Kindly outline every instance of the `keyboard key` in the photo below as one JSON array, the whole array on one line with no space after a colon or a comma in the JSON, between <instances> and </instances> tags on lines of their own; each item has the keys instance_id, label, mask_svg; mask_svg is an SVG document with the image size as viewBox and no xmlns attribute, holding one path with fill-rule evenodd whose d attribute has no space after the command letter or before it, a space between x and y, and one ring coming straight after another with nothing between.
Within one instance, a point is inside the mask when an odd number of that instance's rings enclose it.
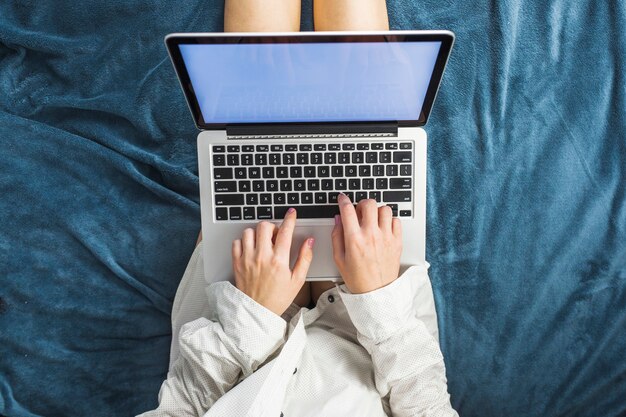
<instances>
[{"instance_id":1,"label":"keyboard key","mask_svg":"<svg viewBox=\"0 0 626 417\"><path fill-rule=\"evenodd\" d=\"M255 208L253 207L244 207L243 212L243 216L244 220L254 220L255 218Z\"/></svg>"},{"instance_id":2,"label":"keyboard key","mask_svg":"<svg viewBox=\"0 0 626 417\"><path fill-rule=\"evenodd\" d=\"M237 192L237 182L235 181L214 181L214 190L216 193L229 192Z\"/></svg>"},{"instance_id":3,"label":"keyboard key","mask_svg":"<svg viewBox=\"0 0 626 417\"><path fill-rule=\"evenodd\" d=\"M227 147L227 151L230 152L239 152L240 150L240 146L238 145L228 145Z\"/></svg>"},{"instance_id":4,"label":"keyboard key","mask_svg":"<svg viewBox=\"0 0 626 417\"><path fill-rule=\"evenodd\" d=\"M328 152L324 154L324 164L331 165L332 165L336 163L336 155L337 154Z\"/></svg>"},{"instance_id":5,"label":"keyboard key","mask_svg":"<svg viewBox=\"0 0 626 417\"><path fill-rule=\"evenodd\" d=\"M283 151L283 145L279 144L274 144L270 146L271 151L274 152L279 152Z\"/></svg>"},{"instance_id":6,"label":"keyboard key","mask_svg":"<svg viewBox=\"0 0 626 417\"><path fill-rule=\"evenodd\" d=\"M370 145L372 150L382 150L384 147L382 143L373 143Z\"/></svg>"},{"instance_id":7,"label":"keyboard key","mask_svg":"<svg viewBox=\"0 0 626 417\"><path fill-rule=\"evenodd\" d=\"M393 216L397 216L398 214L398 205L396 204L387 204L392 210L392 214Z\"/></svg>"},{"instance_id":8,"label":"keyboard key","mask_svg":"<svg viewBox=\"0 0 626 417\"><path fill-rule=\"evenodd\" d=\"M354 192L350 191L347 191L343 193L351 200L349 201L354 201Z\"/></svg>"},{"instance_id":9,"label":"keyboard key","mask_svg":"<svg viewBox=\"0 0 626 417\"><path fill-rule=\"evenodd\" d=\"M272 194L268 193L262 193L264 194L260 194L259 202L264 205L269 204L271 204L272 200Z\"/></svg>"},{"instance_id":10,"label":"keyboard key","mask_svg":"<svg viewBox=\"0 0 626 417\"><path fill-rule=\"evenodd\" d=\"M367 192L361 191L355 193L355 202L358 202L364 199L367 199Z\"/></svg>"},{"instance_id":11,"label":"keyboard key","mask_svg":"<svg viewBox=\"0 0 626 417\"><path fill-rule=\"evenodd\" d=\"M343 177L343 166L340 166L336 165L331 167L331 173L332 177Z\"/></svg>"},{"instance_id":12,"label":"keyboard key","mask_svg":"<svg viewBox=\"0 0 626 417\"><path fill-rule=\"evenodd\" d=\"M400 149L412 149L412 143L410 142L404 142L400 143Z\"/></svg>"},{"instance_id":13,"label":"keyboard key","mask_svg":"<svg viewBox=\"0 0 626 417\"><path fill-rule=\"evenodd\" d=\"M312 191L316 191L320 189L319 186L320 188L319 180L317 179L311 179L307 181L307 190Z\"/></svg>"},{"instance_id":14,"label":"keyboard key","mask_svg":"<svg viewBox=\"0 0 626 417\"><path fill-rule=\"evenodd\" d=\"M216 210L216 220L228 220L228 211L226 207L217 207Z\"/></svg>"},{"instance_id":15,"label":"keyboard key","mask_svg":"<svg viewBox=\"0 0 626 417\"><path fill-rule=\"evenodd\" d=\"M338 194L340 194L337 192L330 192L329 194L328 192L328 197L329 203L337 203Z\"/></svg>"},{"instance_id":16,"label":"keyboard key","mask_svg":"<svg viewBox=\"0 0 626 417\"><path fill-rule=\"evenodd\" d=\"M283 155L282 153L283 159L283 164L286 165L293 165L295 162L295 154L291 153L284 153Z\"/></svg>"},{"instance_id":17,"label":"keyboard key","mask_svg":"<svg viewBox=\"0 0 626 417\"><path fill-rule=\"evenodd\" d=\"M213 153L223 153L226 151L225 146L221 145L214 145L212 148Z\"/></svg>"},{"instance_id":18,"label":"keyboard key","mask_svg":"<svg viewBox=\"0 0 626 417\"><path fill-rule=\"evenodd\" d=\"M242 212L241 207L230 207L229 210L229 216L230 220L242 220Z\"/></svg>"},{"instance_id":19,"label":"keyboard key","mask_svg":"<svg viewBox=\"0 0 626 417\"><path fill-rule=\"evenodd\" d=\"M363 163L364 159L364 153L362 152L355 152L353 153L352 154L352 163L355 164L359 164Z\"/></svg>"},{"instance_id":20,"label":"keyboard key","mask_svg":"<svg viewBox=\"0 0 626 417\"><path fill-rule=\"evenodd\" d=\"M266 179L271 179L275 178L275 171L274 167L264 167L262 168L263 178Z\"/></svg>"},{"instance_id":21,"label":"keyboard key","mask_svg":"<svg viewBox=\"0 0 626 417\"><path fill-rule=\"evenodd\" d=\"M411 210L400 210L399 215L401 217L410 217L411 215Z\"/></svg>"},{"instance_id":22,"label":"keyboard key","mask_svg":"<svg viewBox=\"0 0 626 417\"><path fill-rule=\"evenodd\" d=\"M227 157L227 164L230 166L238 166L239 164L239 155L237 154L228 154Z\"/></svg>"},{"instance_id":23,"label":"keyboard key","mask_svg":"<svg viewBox=\"0 0 626 417\"><path fill-rule=\"evenodd\" d=\"M398 151L393 153L393 161L394 163L407 162L411 162L412 158L412 153L409 151Z\"/></svg>"},{"instance_id":24,"label":"keyboard key","mask_svg":"<svg viewBox=\"0 0 626 417\"><path fill-rule=\"evenodd\" d=\"M382 165L374 165L373 168L373 176L384 176L384 166Z\"/></svg>"},{"instance_id":25,"label":"keyboard key","mask_svg":"<svg viewBox=\"0 0 626 417\"><path fill-rule=\"evenodd\" d=\"M302 151L311 151L312 149L312 148L311 144L300 144L299 146L299 150Z\"/></svg>"},{"instance_id":26,"label":"keyboard key","mask_svg":"<svg viewBox=\"0 0 626 417\"><path fill-rule=\"evenodd\" d=\"M317 151L325 151L326 149L326 144L314 144L314 150Z\"/></svg>"},{"instance_id":27,"label":"keyboard key","mask_svg":"<svg viewBox=\"0 0 626 417\"><path fill-rule=\"evenodd\" d=\"M376 152L367 152L366 155L366 163L373 164L377 163L378 161L378 157Z\"/></svg>"},{"instance_id":28,"label":"keyboard key","mask_svg":"<svg viewBox=\"0 0 626 417\"><path fill-rule=\"evenodd\" d=\"M257 205L258 203L258 194L252 193L248 194L246 194L246 204L249 205Z\"/></svg>"},{"instance_id":29,"label":"keyboard key","mask_svg":"<svg viewBox=\"0 0 626 417\"><path fill-rule=\"evenodd\" d=\"M347 152L342 152L338 153L338 160L340 164L345 164L350 163L350 154Z\"/></svg>"},{"instance_id":30,"label":"keyboard key","mask_svg":"<svg viewBox=\"0 0 626 417\"><path fill-rule=\"evenodd\" d=\"M371 176L371 167L368 165L361 165L357 168L359 168L359 176L362 177L367 177Z\"/></svg>"},{"instance_id":31,"label":"keyboard key","mask_svg":"<svg viewBox=\"0 0 626 417\"><path fill-rule=\"evenodd\" d=\"M261 220L266 219L272 219L272 208L270 207L257 207L257 219Z\"/></svg>"},{"instance_id":32,"label":"keyboard key","mask_svg":"<svg viewBox=\"0 0 626 417\"><path fill-rule=\"evenodd\" d=\"M306 190L306 181L304 180L294 180L294 190L297 191L302 191Z\"/></svg>"},{"instance_id":33,"label":"keyboard key","mask_svg":"<svg viewBox=\"0 0 626 417\"><path fill-rule=\"evenodd\" d=\"M315 177L316 175L316 171L314 166L308 166L304 167L304 177L307 178Z\"/></svg>"},{"instance_id":34,"label":"keyboard key","mask_svg":"<svg viewBox=\"0 0 626 417\"><path fill-rule=\"evenodd\" d=\"M254 152L254 146L252 145L244 145L241 147L242 151L243 152Z\"/></svg>"},{"instance_id":35,"label":"keyboard key","mask_svg":"<svg viewBox=\"0 0 626 417\"><path fill-rule=\"evenodd\" d=\"M292 191L292 180L288 179L286 180L280 180L280 190L283 191Z\"/></svg>"},{"instance_id":36,"label":"keyboard key","mask_svg":"<svg viewBox=\"0 0 626 417\"><path fill-rule=\"evenodd\" d=\"M381 192L379 191L370 191L369 194L369 198L372 199L377 200L375 201L380 202L382 201L381 196Z\"/></svg>"},{"instance_id":37,"label":"keyboard key","mask_svg":"<svg viewBox=\"0 0 626 417\"><path fill-rule=\"evenodd\" d=\"M248 177L252 179L259 178L261 177L261 171L259 167L250 167L248 170Z\"/></svg>"},{"instance_id":38,"label":"keyboard key","mask_svg":"<svg viewBox=\"0 0 626 417\"><path fill-rule=\"evenodd\" d=\"M388 179L386 178L377 178L376 181L376 189L382 190L385 189L389 188L388 185Z\"/></svg>"},{"instance_id":39,"label":"keyboard key","mask_svg":"<svg viewBox=\"0 0 626 417\"><path fill-rule=\"evenodd\" d=\"M247 175L246 168L240 167L236 168L235 169L235 178L239 179L243 179L247 178Z\"/></svg>"},{"instance_id":40,"label":"keyboard key","mask_svg":"<svg viewBox=\"0 0 626 417\"><path fill-rule=\"evenodd\" d=\"M215 202L216 206L229 205L229 206L240 205L244 205L244 196L241 194L215 194Z\"/></svg>"},{"instance_id":41,"label":"keyboard key","mask_svg":"<svg viewBox=\"0 0 626 417\"><path fill-rule=\"evenodd\" d=\"M225 155L221 154L214 154L213 157L213 165L216 166L224 166L225 164Z\"/></svg>"},{"instance_id":42,"label":"keyboard key","mask_svg":"<svg viewBox=\"0 0 626 417\"><path fill-rule=\"evenodd\" d=\"M264 181L262 180L252 181L253 191L258 192L266 191L265 190Z\"/></svg>"},{"instance_id":43,"label":"keyboard key","mask_svg":"<svg viewBox=\"0 0 626 417\"><path fill-rule=\"evenodd\" d=\"M233 177L233 172L232 168L215 168L213 172L214 172L214 178L217 179L232 179Z\"/></svg>"},{"instance_id":44,"label":"keyboard key","mask_svg":"<svg viewBox=\"0 0 626 417\"><path fill-rule=\"evenodd\" d=\"M321 189L324 190L332 190L333 188L333 180L331 179L322 179L321 182Z\"/></svg>"},{"instance_id":45,"label":"keyboard key","mask_svg":"<svg viewBox=\"0 0 626 417\"><path fill-rule=\"evenodd\" d=\"M253 154L242 154L241 157L241 164L244 165L252 165L253 163Z\"/></svg>"},{"instance_id":46,"label":"keyboard key","mask_svg":"<svg viewBox=\"0 0 626 417\"><path fill-rule=\"evenodd\" d=\"M391 180L390 178L389 188L392 189L411 189L412 187L412 179L410 178L392 178Z\"/></svg>"},{"instance_id":47,"label":"keyboard key","mask_svg":"<svg viewBox=\"0 0 626 417\"><path fill-rule=\"evenodd\" d=\"M296 157L298 165L305 165L309 164L309 154L307 153L298 153Z\"/></svg>"},{"instance_id":48,"label":"keyboard key","mask_svg":"<svg viewBox=\"0 0 626 417\"><path fill-rule=\"evenodd\" d=\"M251 182L249 181L239 181L238 188L239 188L239 192L247 192L251 191Z\"/></svg>"},{"instance_id":49,"label":"keyboard key","mask_svg":"<svg viewBox=\"0 0 626 417\"><path fill-rule=\"evenodd\" d=\"M354 150L355 148L355 144L353 143L346 143L342 144L342 149L345 150Z\"/></svg>"},{"instance_id":50,"label":"keyboard key","mask_svg":"<svg viewBox=\"0 0 626 417\"><path fill-rule=\"evenodd\" d=\"M398 144L394 142L390 143L386 143L385 145L385 149L389 150L393 150L398 149Z\"/></svg>"},{"instance_id":51,"label":"keyboard key","mask_svg":"<svg viewBox=\"0 0 626 417\"><path fill-rule=\"evenodd\" d=\"M255 165L260 166L267 165L267 154L256 154L255 157Z\"/></svg>"},{"instance_id":52,"label":"keyboard key","mask_svg":"<svg viewBox=\"0 0 626 417\"><path fill-rule=\"evenodd\" d=\"M357 167L353 165L350 165L345 167L345 176L348 177L356 177L357 175Z\"/></svg>"},{"instance_id":53,"label":"keyboard key","mask_svg":"<svg viewBox=\"0 0 626 417\"><path fill-rule=\"evenodd\" d=\"M277 154L269 154L269 164L272 165L280 165L281 161L281 157L280 159L281 154L275 153Z\"/></svg>"},{"instance_id":54,"label":"keyboard key","mask_svg":"<svg viewBox=\"0 0 626 417\"><path fill-rule=\"evenodd\" d=\"M391 162L391 152L381 152L379 155L379 159L380 163L387 163Z\"/></svg>"},{"instance_id":55,"label":"keyboard key","mask_svg":"<svg viewBox=\"0 0 626 417\"><path fill-rule=\"evenodd\" d=\"M411 191L383 191L383 202L411 202Z\"/></svg>"},{"instance_id":56,"label":"keyboard key","mask_svg":"<svg viewBox=\"0 0 626 417\"><path fill-rule=\"evenodd\" d=\"M288 178L289 176L288 168L286 167L277 167L276 170L276 174L277 178Z\"/></svg>"},{"instance_id":57,"label":"keyboard key","mask_svg":"<svg viewBox=\"0 0 626 417\"><path fill-rule=\"evenodd\" d=\"M268 192L273 192L278 191L278 187L279 185L277 180L267 180L266 183L266 188Z\"/></svg>"},{"instance_id":58,"label":"keyboard key","mask_svg":"<svg viewBox=\"0 0 626 417\"><path fill-rule=\"evenodd\" d=\"M299 194L297 193L288 193L287 196L287 203L291 205L295 205L299 204Z\"/></svg>"},{"instance_id":59,"label":"keyboard key","mask_svg":"<svg viewBox=\"0 0 626 417\"><path fill-rule=\"evenodd\" d=\"M322 205L300 206L296 208L297 214L298 219L315 218L334 218L335 215L339 214L339 207L336 203L332 205ZM282 218L290 207L291 206L283 206L281 207L274 207L275 214L275 218Z\"/></svg>"},{"instance_id":60,"label":"keyboard key","mask_svg":"<svg viewBox=\"0 0 626 417\"><path fill-rule=\"evenodd\" d=\"M259 152L268 152L269 150L269 146L267 145L256 145L256 151Z\"/></svg>"},{"instance_id":61,"label":"keyboard key","mask_svg":"<svg viewBox=\"0 0 626 417\"><path fill-rule=\"evenodd\" d=\"M318 204L326 204L327 200L327 196L326 193L322 192L317 192L319 193L315 193L315 203Z\"/></svg>"},{"instance_id":62,"label":"keyboard key","mask_svg":"<svg viewBox=\"0 0 626 417\"><path fill-rule=\"evenodd\" d=\"M350 180L349 178L348 185L350 190L359 190L361 187L361 180L358 178L351 178Z\"/></svg>"},{"instance_id":63,"label":"keyboard key","mask_svg":"<svg viewBox=\"0 0 626 417\"><path fill-rule=\"evenodd\" d=\"M325 177L329 177L330 175L330 168L327 166L319 166L317 172L318 177L322 178Z\"/></svg>"},{"instance_id":64,"label":"keyboard key","mask_svg":"<svg viewBox=\"0 0 626 417\"><path fill-rule=\"evenodd\" d=\"M386 168L386 175L389 176L397 176L398 174L398 166L396 165L387 165Z\"/></svg>"},{"instance_id":65,"label":"keyboard key","mask_svg":"<svg viewBox=\"0 0 626 417\"><path fill-rule=\"evenodd\" d=\"M318 153L312 153L310 158L311 160L311 164L321 164L323 160L323 156L322 153L316 152Z\"/></svg>"},{"instance_id":66,"label":"keyboard key","mask_svg":"<svg viewBox=\"0 0 626 417\"><path fill-rule=\"evenodd\" d=\"M298 178L302 177L302 167L298 166L293 166L295 167L290 167L290 177L293 178Z\"/></svg>"},{"instance_id":67,"label":"keyboard key","mask_svg":"<svg viewBox=\"0 0 626 417\"><path fill-rule=\"evenodd\" d=\"M367 143L360 143L356 145L357 150L369 150L369 144Z\"/></svg>"},{"instance_id":68,"label":"keyboard key","mask_svg":"<svg viewBox=\"0 0 626 417\"><path fill-rule=\"evenodd\" d=\"M400 175L404 176L408 176L412 175L411 169L411 165L400 165Z\"/></svg>"},{"instance_id":69,"label":"keyboard key","mask_svg":"<svg viewBox=\"0 0 626 417\"><path fill-rule=\"evenodd\" d=\"M313 193L306 192L308 193L302 193L301 196L301 200L302 204L312 204L313 202Z\"/></svg>"},{"instance_id":70,"label":"keyboard key","mask_svg":"<svg viewBox=\"0 0 626 417\"><path fill-rule=\"evenodd\" d=\"M274 195L273 193L273 198L274 204L285 204L286 202L286 197L285 193L275 193Z\"/></svg>"},{"instance_id":71,"label":"keyboard key","mask_svg":"<svg viewBox=\"0 0 626 417\"><path fill-rule=\"evenodd\" d=\"M287 144L289 145L285 145L285 151L291 152L296 151L297 151L297 145L293 144Z\"/></svg>"},{"instance_id":72,"label":"keyboard key","mask_svg":"<svg viewBox=\"0 0 626 417\"><path fill-rule=\"evenodd\" d=\"M345 179L335 179L335 189L338 190L346 190L347 188L347 180Z\"/></svg>"},{"instance_id":73,"label":"keyboard key","mask_svg":"<svg viewBox=\"0 0 626 417\"><path fill-rule=\"evenodd\" d=\"M367 190L374 189L374 179L372 178L367 178L362 180L362 189Z\"/></svg>"},{"instance_id":74,"label":"keyboard key","mask_svg":"<svg viewBox=\"0 0 626 417\"><path fill-rule=\"evenodd\" d=\"M332 144L328 144L328 150L335 151L342 149L339 143L330 143Z\"/></svg>"}]
</instances>

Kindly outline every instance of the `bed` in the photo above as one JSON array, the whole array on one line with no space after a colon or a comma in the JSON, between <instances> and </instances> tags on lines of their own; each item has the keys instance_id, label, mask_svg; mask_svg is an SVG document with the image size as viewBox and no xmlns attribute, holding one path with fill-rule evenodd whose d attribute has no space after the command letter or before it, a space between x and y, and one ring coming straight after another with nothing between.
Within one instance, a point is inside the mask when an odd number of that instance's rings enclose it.
<instances>
[{"instance_id":1,"label":"bed","mask_svg":"<svg viewBox=\"0 0 626 417\"><path fill-rule=\"evenodd\" d=\"M623 2L509 0L497 2L395 1L388 4L391 29L453 29L457 40L429 124L427 250L452 403L462 416L626 416L626 30L626 7ZM0 306L0 416L130 416L156 406L159 387L167 371L171 335L170 313L175 292L200 228L195 129L162 42L169 32L223 30L223 1L154 2L131 1L79 2L63 0L0 3ZM311 0L303 1L302 30L312 30Z\"/></svg>"}]
</instances>

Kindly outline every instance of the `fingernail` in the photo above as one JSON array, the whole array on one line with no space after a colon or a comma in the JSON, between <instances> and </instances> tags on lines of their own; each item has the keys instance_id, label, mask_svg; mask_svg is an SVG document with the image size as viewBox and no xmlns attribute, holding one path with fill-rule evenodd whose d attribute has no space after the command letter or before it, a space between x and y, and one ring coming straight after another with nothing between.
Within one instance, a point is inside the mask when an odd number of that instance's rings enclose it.
<instances>
[{"instance_id":1,"label":"fingernail","mask_svg":"<svg viewBox=\"0 0 626 417\"><path fill-rule=\"evenodd\" d=\"M292 207L288 209L287 212L288 213L293 213L295 210L296 209Z\"/></svg>"},{"instance_id":2,"label":"fingernail","mask_svg":"<svg viewBox=\"0 0 626 417\"><path fill-rule=\"evenodd\" d=\"M307 242L307 243L309 247L309 248L313 248L313 247L315 240L314 238L309 238Z\"/></svg>"},{"instance_id":3,"label":"fingernail","mask_svg":"<svg viewBox=\"0 0 626 417\"><path fill-rule=\"evenodd\" d=\"M339 215L335 215L334 217L335 221L335 225L338 225L340 222L340 217Z\"/></svg>"},{"instance_id":4,"label":"fingernail","mask_svg":"<svg viewBox=\"0 0 626 417\"><path fill-rule=\"evenodd\" d=\"M343 193L341 191L338 195L338 202L340 199L347 198L347 196Z\"/></svg>"}]
</instances>

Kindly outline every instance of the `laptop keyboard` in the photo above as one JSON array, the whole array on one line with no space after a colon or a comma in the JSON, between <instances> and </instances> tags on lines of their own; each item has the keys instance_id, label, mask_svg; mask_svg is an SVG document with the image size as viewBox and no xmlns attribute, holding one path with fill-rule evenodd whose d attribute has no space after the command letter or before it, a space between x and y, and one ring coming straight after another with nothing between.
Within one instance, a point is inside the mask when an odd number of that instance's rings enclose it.
<instances>
[{"instance_id":1,"label":"laptop keyboard","mask_svg":"<svg viewBox=\"0 0 626 417\"><path fill-rule=\"evenodd\" d=\"M362 199L371 198L392 208L394 216L412 217L413 163L413 142L391 141L382 142L339 142L295 144L216 144L211 146L213 173L214 214L217 221L248 221L282 219L289 207L296 207L298 218L332 218L338 213L337 196L341 191L355 203Z\"/></svg>"}]
</instances>

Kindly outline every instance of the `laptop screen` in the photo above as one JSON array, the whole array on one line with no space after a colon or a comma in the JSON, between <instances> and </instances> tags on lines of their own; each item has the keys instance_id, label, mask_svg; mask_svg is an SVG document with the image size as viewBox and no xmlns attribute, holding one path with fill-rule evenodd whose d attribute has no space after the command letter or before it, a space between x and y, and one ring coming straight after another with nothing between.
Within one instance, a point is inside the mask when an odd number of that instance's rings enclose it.
<instances>
[{"instance_id":1,"label":"laptop screen","mask_svg":"<svg viewBox=\"0 0 626 417\"><path fill-rule=\"evenodd\" d=\"M313 39L307 42L259 43L183 43L177 44L193 99L201 114L202 125L285 123L309 123L395 121L425 121L424 105L442 47L441 40L367 42L366 38L358 42L317 42Z\"/></svg>"}]
</instances>

